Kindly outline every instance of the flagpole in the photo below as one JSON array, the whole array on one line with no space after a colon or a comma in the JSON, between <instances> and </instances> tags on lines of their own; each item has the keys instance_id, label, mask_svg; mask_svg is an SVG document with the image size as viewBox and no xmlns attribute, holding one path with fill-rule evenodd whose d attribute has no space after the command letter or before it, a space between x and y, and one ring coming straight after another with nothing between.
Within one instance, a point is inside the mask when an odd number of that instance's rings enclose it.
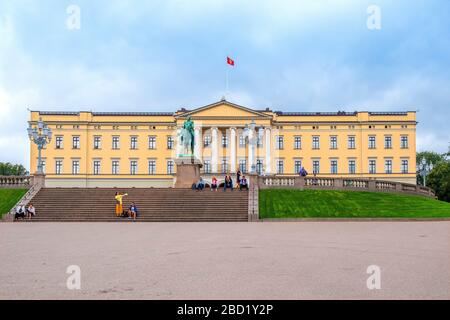
<instances>
[{"instance_id":1,"label":"flagpole","mask_svg":"<svg viewBox=\"0 0 450 320\"><path fill-rule=\"evenodd\" d=\"M230 66L226 65L226 87L225 96L227 96L229 91L229 67Z\"/></svg>"}]
</instances>

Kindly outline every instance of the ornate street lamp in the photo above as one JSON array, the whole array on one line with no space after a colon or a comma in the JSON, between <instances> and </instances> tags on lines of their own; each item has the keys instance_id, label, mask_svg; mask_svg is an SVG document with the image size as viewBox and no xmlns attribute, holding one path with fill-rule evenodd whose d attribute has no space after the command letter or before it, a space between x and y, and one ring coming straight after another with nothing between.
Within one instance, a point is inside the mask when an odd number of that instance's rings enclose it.
<instances>
[{"instance_id":1,"label":"ornate street lamp","mask_svg":"<svg viewBox=\"0 0 450 320\"><path fill-rule=\"evenodd\" d=\"M27 129L28 135L30 140L36 144L38 148L38 161L37 174L43 174L43 165L42 161L41 150L51 141L52 137L52 132L42 120L40 117L36 127L32 127L31 122Z\"/></svg>"},{"instance_id":2,"label":"ornate street lamp","mask_svg":"<svg viewBox=\"0 0 450 320\"><path fill-rule=\"evenodd\" d=\"M422 176L424 184L425 187L426 185L426 177L433 169L433 165L432 163L428 163L425 158L422 158L422 159L421 163L417 164L417 171L420 176Z\"/></svg>"}]
</instances>

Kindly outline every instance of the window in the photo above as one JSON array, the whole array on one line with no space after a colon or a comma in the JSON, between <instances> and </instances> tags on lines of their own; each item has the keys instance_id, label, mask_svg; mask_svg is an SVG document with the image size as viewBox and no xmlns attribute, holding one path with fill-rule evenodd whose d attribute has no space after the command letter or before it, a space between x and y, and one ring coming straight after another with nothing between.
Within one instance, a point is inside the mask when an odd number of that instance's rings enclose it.
<instances>
[{"instance_id":1,"label":"window","mask_svg":"<svg viewBox=\"0 0 450 320\"><path fill-rule=\"evenodd\" d=\"M239 169L242 173L246 173L246 160L244 159L240 159L239 162Z\"/></svg>"},{"instance_id":2,"label":"window","mask_svg":"<svg viewBox=\"0 0 450 320\"><path fill-rule=\"evenodd\" d=\"M225 174L226 173L228 172L228 164L226 159L222 159L221 166L221 173Z\"/></svg>"},{"instance_id":3,"label":"window","mask_svg":"<svg viewBox=\"0 0 450 320\"><path fill-rule=\"evenodd\" d=\"M153 150L156 149L156 137L154 136L149 136L148 141L148 148Z\"/></svg>"},{"instance_id":4,"label":"window","mask_svg":"<svg viewBox=\"0 0 450 320\"><path fill-rule=\"evenodd\" d=\"M167 163L167 174L173 174L174 172L174 162L172 160L168 160Z\"/></svg>"},{"instance_id":5,"label":"window","mask_svg":"<svg viewBox=\"0 0 450 320\"><path fill-rule=\"evenodd\" d=\"M114 175L118 175L119 173L119 161L117 160L113 160L112 163L112 174Z\"/></svg>"},{"instance_id":6,"label":"window","mask_svg":"<svg viewBox=\"0 0 450 320\"><path fill-rule=\"evenodd\" d=\"M356 140L355 136L348 136L348 149L355 149L356 147Z\"/></svg>"},{"instance_id":7,"label":"window","mask_svg":"<svg viewBox=\"0 0 450 320\"><path fill-rule=\"evenodd\" d=\"M301 136L295 136L294 139L294 149L301 149Z\"/></svg>"},{"instance_id":8,"label":"window","mask_svg":"<svg viewBox=\"0 0 450 320\"><path fill-rule=\"evenodd\" d=\"M242 135L240 135L239 138L239 147L245 147L246 145L246 141L244 136Z\"/></svg>"},{"instance_id":9,"label":"window","mask_svg":"<svg viewBox=\"0 0 450 320\"><path fill-rule=\"evenodd\" d=\"M312 149L319 149L320 147L320 137L318 136L313 136L312 139Z\"/></svg>"},{"instance_id":10,"label":"window","mask_svg":"<svg viewBox=\"0 0 450 320\"><path fill-rule=\"evenodd\" d=\"M130 139L130 149L133 149L134 150L138 148L138 137L134 136L133 135Z\"/></svg>"},{"instance_id":11,"label":"window","mask_svg":"<svg viewBox=\"0 0 450 320\"><path fill-rule=\"evenodd\" d=\"M331 174L337 174L338 172L338 161L336 160L331 160L330 165L330 170Z\"/></svg>"},{"instance_id":12,"label":"window","mask_svg":"<svg viewBox=\"0 0 450 320\"><path fill-rule=\"evenodd\" d=\"M356 161L354 160L349 160L348 162L349 174L355 174L356 172Z\"/></svg>"},{"instance_id":13,"label":"window","mask_svg":"<svg viewBox=\"0 0 450 320\"><path fill-rule=\"evenodd\" d=\"M256 164L256 170L257 174L261 175L263 172L263 160L261 159L257 159Z\"/></svg>"},{"instance_id":14,"label":"window","mask_svg":"<svg viewBox=\"0 0 450 320\"><path fill-rule=\"evenodd\" d=\"M374 136L369 136L369 149L375 149L376 147L376 137Z\"/></svg>"},{"instance_id":15,"label":"window","mask_svg":"<svg viewBox=\"0 0 450 320\"><path fill-rule=\"evenodd\" d=\"M407 149L408 147L408 136L401 136L401 148L403 149Z\"/></svg>"},{"instance_id":16,"label":"window","mask_svg":"<svg viewBox=\"0 0 450 320\"><path fill-rule=\"evenodd\" d=\"M337 136L330 136L330 149L337 149Z\"/></svg>"},{"instance_id":17,"label":"window","mask_svg":"<svg viewBox=\"0 0 450 320\"><path fill-rule=\"evenodd\" d=\"M72 148L75 149L80 149L80 137L78 136L73 136L72 139L73 140L73 144Z\"/></svg>"},{"instance_id":18,"label":"window","mask_svg":"<svg viewBox=\"0 0 450 320\"><path fill-rule=\"evenodd\" d=\"M281 150L284 149L284 137L282 136L277 136L276 139L276 143L277 149Z\"/></svg>"},{"instance_id":19,"label":"window","mask_svg":"<svg viewBox=\"0 0 450 320\"><path fill-rule=\"evenodd\" d=\"M209 160L204 160L203 167L204 165L204 173L208 174L211 173L211 161Z\"/></svg>"},{"instance_id":20,"label":"window","mask_svg":"<svg viewBox=\"0 0 450 320\"><path fill-rule=\"evenodd\" d=\"M172 150L174 145L174 140L172 136L168 136L167 139L167 149Z\"/></svg>"},{"instance_id":21,"label":"window","mask_svg":"<svg viewBox=\"0 0 450 320\"><path fill-rule=\"evenodd\" d=\"M320 161L318 160L313 160L313 175L314 173L316 174L320 173Z\"/></svg>"},{"instance_id":22,"label":"window","mask_svg":"<svg viewBox=\"0 0 450 320\"><path fill-rule=\"evenodd\" d=\"M204 147L209 147L211 144L211 136L209 135L205 135L204 138Z\"/></svg>"},{"instance_id":23,"label":"window","mask_svg":"<svg viewBox=\"0 0 450 320\"><path fill-rule=\"evenodd\" d=\"M376 172L376 160L369 160L369 173L371 174L375 174Z\"/></svg>"},{"instance_id":24,"label":"window","mask_svg":"<svg viewBox=\"0 0 450 320\"><path fill-rule=\"evenodd\" d=\"M100 149L101 147L101 136L94 136L94 140L93 143L94 149Z\"/></svg>"},{"instance_id":25,"label":"window","mask_svg":"<svg viewBox=\"0 0 450 320\"><path fill-rule=\"evenodd\" d=\"M100 161L98 160L94 160L93 165L93 174L95 175L99 175L100 173Z\"/></svg>"},{"instance_id":26,"label":"window","mask_svg":"<svg viewBox=\"0 0 450 320\"><path fill-rule=\"evenodd\" d=\"M277 174L283 174L284 172L284 161L282 160L277 160Z\"/></svg>"},{"instance_id":27,"label":"window","mask_svg":"<svg viewBox=\"0 0 450 320\"><path fill-rule=\"evenodd\" d=\"M392 160L387 159L386 161L385 159L385 173L388 174L392 174Z\"/></svg>"},{"instance_id":28,"label":"window","mask_svg":"<svg viewBox=\"0 0 450 320\"><path fill-rule=\"evenodd\" d=\"M385 136L385 149L392 149L392 137L390 136Z\"/></svg>"},{"instance_id":29,"label":"window","mask_svg":"<svg viewBox=\"0 0 450 320\"><path fill-rule=\"evenodd\" d=\"M295 160L294 163L294 172L295 174L299 174L302 166L302 164L301 160Z\"/></svg>"},{"instance_id":30,"label":"window","mask_svg":"<svg viewBox=\"0 0 450 320\"><path fill-rule=\"evenodd\" d=\"M402 174L407 174L409 171L409 161L407 160L401 160L401 170Z\"/></svg>"},{"instance_id":31,"label":"window","mask_svg":"<svg viewBox=\"0 0 450 320\"><path fill-rule=\"evenodd\" d=\"M226 135L222 135L222 146L223 148L227 148L228 146L228 136Z\"/></svg>"},{"instance_id":32,"label":"window","mask_svg":"<svg viewBox=\"0 0 450 320\"><path fill-rule=\"evenodd\" d=\"M45 174L46 170L46 161L45 160L41 160L42 166L42 170Z\"/></svg>"},{"instance_id":33,"label":"window","mask_svg":"<svg viewBox=\"0 0 450 320\"><path fill-rule=\"evenodd\" d=\"M63 161L61 160L56 160L55 163L55 174L59 175L62 174L62 169Z\"/></svg>"},{"instance_id":34,"label":"window","mask_svg":"<svg viewBox=\"0 0 450 320\"><path fill-rule=\"evenodd\" d=\"M63 147L63 136L56 136L55 141L55 145L56 149L62 149Z\"/></svg>"},{"instance_id":35,"label":"window","mask_svg":"<svg viewBox=\"0 0 450 320\"><path fill-rule=\"evenodd\" d=\"M149 175L155 175L156 173L156 160L149 160L148 163L148 171Z\"/></svg>"},{"instance_id":36,"label":"window","mask_svg":"<svg viewBox=\"0 0 450 320\"><path fill-rule=\"evenodd\" d=\"M116 150L120 148L119 141L119 136L113 136L112 139L112 149L115 149Z\"/></svg>"},{"instance_id":37,"label":"window","mask_svg":"<svg viewBox=\"0 0 450 320\"><path fill-rule=\"evenodd\" d=\"M79 160L73 160L72 163L72 174L76 175L79 174L80 164Z\"/></svg>"},{"instance_id":38,"label":"window","mask_svg":"<svg viewBox=\"0 0 450 320\"><path fill-rule=\"evenodd\" d=\"M136 160L131 160L130 163L130 173L131 175L135 175L137 174L138 166L138 161Z\"/></svg>"}]
</instances>

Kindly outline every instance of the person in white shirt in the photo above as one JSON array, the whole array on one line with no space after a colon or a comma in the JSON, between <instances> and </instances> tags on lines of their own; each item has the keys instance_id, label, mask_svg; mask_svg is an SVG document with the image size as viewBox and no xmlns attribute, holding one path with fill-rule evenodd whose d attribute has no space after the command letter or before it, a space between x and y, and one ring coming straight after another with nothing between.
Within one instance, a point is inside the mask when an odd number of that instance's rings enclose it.
<instances>
[{"instance_id":1,"label":"person in white shirt","mask_svg":"<svg viewBox=\"0 0 450 320\"><path fill-rule=\"evenodd\" d=\"M27 218L30 219L31 219L31 217L36 215L35 207L31 204L30 203L27 209Z\"/></svg>"},{"instance_id":2,"label":"person in white shirt","mask_svg":"<svg viewBox=\"0 0 450 320\"><path fill-rule=\"evenodd\" d=\"M24 219L25 217L25 207L21 205L18 205L16 208L15 213L14 220L18 220L20 218Z\"/></svg>"}]
</instances>

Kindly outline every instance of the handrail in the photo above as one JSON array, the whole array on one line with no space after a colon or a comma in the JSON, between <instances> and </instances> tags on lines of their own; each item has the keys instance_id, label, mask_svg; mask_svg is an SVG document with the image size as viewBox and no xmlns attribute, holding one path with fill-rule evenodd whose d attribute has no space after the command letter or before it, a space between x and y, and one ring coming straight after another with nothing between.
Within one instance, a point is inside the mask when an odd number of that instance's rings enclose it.
<instances>
[{"instance_id":1,"label":"handrail","mask_svg":"<svg viewBox=\"0 0 450 320\"><path fill-rule=\"evenodd\" d=\"M435 192L430 188L413 184L391 181L357 178L342 178L309 176L305 177L297 176L269 175L271 176L256 176L256 178L259 188L273 188L282 187L305 188L314 188L350 190L382 191L387 192L397 192L422 195L435 198Z\"/></svg>"},{"instance_id":2,"label":"handrail","mask_svg":"<svg viewBox=\"0 0 450 320\"><path fill-rule=\"evenodd\" d=\"M0 188L18 188L23 187L28 188L33 185L33 176L0 176Z\"/></svg>"}]
</instances>

